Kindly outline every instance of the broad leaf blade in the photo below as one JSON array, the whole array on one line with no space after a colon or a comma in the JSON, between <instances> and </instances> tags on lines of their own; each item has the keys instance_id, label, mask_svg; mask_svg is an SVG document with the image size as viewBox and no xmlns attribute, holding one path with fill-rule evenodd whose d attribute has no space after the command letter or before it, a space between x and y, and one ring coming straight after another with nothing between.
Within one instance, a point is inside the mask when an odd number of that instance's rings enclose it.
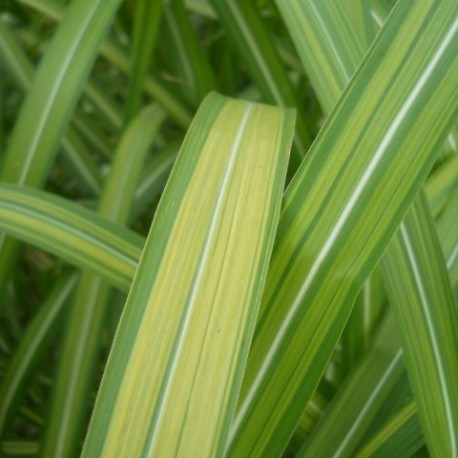
<instances>
[{"instance_id":1,"label":"broad leaf blade","mask_svg":"<svg viewBox=\"0 0 458 458\"><path fill-rule=\"evenodd\" d=\"M402 230L396 234L386 251L382 264L389 263L390 268L384 269L384 278L388 283L392 296L397 301L393 303L396 318L401 322L400 330L406 354L410 378L415 389L414 393L418 399L420 412L429 446L439 456L457 453L455 438L458 432L458 392L454 387L458 374L458 338L454 329L458 321L446 271L435 232L429 219L427 206L420 198L414 204L415 213L410 212L405 220L411 223L401 224ZM327 82L336 90L344 88L345 82L344 76L353 66L347 55L357 55L358 46L362 58L364 47L363 33L360 29L358 35L353 27L349 27L350 21L341 21L339 8L331 8L332 2L323 2L317 5L312 1L301 1L303 29L312 34L315 29L322 31L319 36L320 46L314 47L315 61L309 62L307 51L302 53L304 64L309 72L315 71L318 76L315 81L317 93L337 101L337 94L333 94L326 85ZM311 453L322 454L329 443L336 443L340 441L329 435L325 438L318 430ZM333 74L332 68L341 69L340 78ZM283 9L291 16L292 8L283 5ZM430 247L427 256L424 247ZM425 376L424 367L430 368ZM319 23L321 27L315 27L315 22ZM341 4L340 9L347 10ZM419 224L420 219L425 225Z\"/></svg>"},{"instance_id":2,"label":"broad leaf blade","mask_svg":"<svg viewBox=\"0 0 458 458\"><path fill-rule=\"evenodd\" d=\"M204 101L185 140L154 220L109 359L82 456L145 455L171 456L177 454L212 456L222 454L234 409L275 232L293 127L292 112L241 101L232 101L213 94Z\"/></svg>"},{"instance_id":3,"label":"broad leaf blade","mask_svg":"<svg viewBox=\"0 0 458 458\"><path fill-rule=\"evenodd\" d=\"M359 65L366 51L368 43L362 42L359 34L357 39L348 35L349 28L346 24L353 24L355 19L351 14L351 0L343 0L339 2L324 1L320 2L295 0L284 2L277 0L277 5L283 16L302 62L322 107L325 113L329 114L339 98L343 90ZM358 34L357 30L354 26L354 34Z\"/></svg>"},{"instance_id":4,"label":"broad leaf blade","mask_svg":"<svg viewBox=\"0 0 458 458\"><path fill-rule=\"evenodd\" d=\"M455 4L444 0L438 4L434 2L413 3L406 1L399 2L366 58L334 110L328 122L316 140L308 157L287 190L272 263L242 390L240 406L232 430L230 456L268 453L279 454L284 447L321 375L349 314L355 297L363 282L380 257L431 167L451 127L456 108L453 68L456 63L456 41Z\"/></svg>"}]
</instances>

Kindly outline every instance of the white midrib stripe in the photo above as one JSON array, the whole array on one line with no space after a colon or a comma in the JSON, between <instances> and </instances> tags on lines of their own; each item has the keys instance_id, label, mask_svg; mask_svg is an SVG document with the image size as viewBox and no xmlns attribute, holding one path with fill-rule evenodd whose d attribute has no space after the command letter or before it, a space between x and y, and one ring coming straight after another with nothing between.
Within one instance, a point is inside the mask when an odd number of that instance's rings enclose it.
<instances>
[{"instance_id":1,"label":"white midrib stripe","mask_svg":"<svg viewBox=\"0 0 458 458\"><path fill-rule=\"evenodd\" d=\"M166 377L167 380L165 392L158 402L157 410L158 414L154 423L152 426L153 432L152 436L146 446L147 452L145 456L152 456L153 450L157 439L158 427L162 419L170 392L171 384L169 381L173 378L179 362L182 350L192 314L196 303L197 294L200 286L210 250L217 233L217 228L223 209L238 154L240 150L240 145L243 135L248 123L249 116L254 105L250 103L245 110L239 125L229 152L229 159L227 163L222 182L218 194L218 198L212 216L209 229L201 257L198 265L196 274L187 308L183 326L179 336L175 351L172 357L172 362L170 370Z\"/></svg>"},{"instance_id":2,"label":"white midrib stripe","mask_svg":"<svg viewBox=\"0 0 458 458\"><path fill-rule=\"evenodd\" d=\"M237 9L236 2L230 1L226 4L232 11L236 19L240 26L241 31L254 55L256 61L262 72L275 100L275 102L283 106L286 104L282 96L279 92L276 84L272 77L272 73L269 69L264 60L262 55L259 50L254 39L252 37L250 29L246 25L243 17Z\"/></svg>"},{"instance_id":3,"label":"white midrib stripe","mask_svg":"<svg viewBox=\"0 0 458 458\"><path fill-rule=\"evenodd\" d=\"M322 32L323 32L332 51L333 56L339 64L338 67L342 72L344 77L344 81L348 82L352 75L348 73L344 62L341 58L341 53L337 50L333 40L329 33L328 28L323 21L322 17L319 11L316 6L314 1L310 1L309 5L313 11L318 22L321 27Z\"/></svg>"},{"instance_id":4,"label":"white midrib stripe","mask_svg":"<svg viewBox=\"0 0 458 458\"><path fill-rule=\"evenodd\" d=\"M458 448L454 431L457 431L458 429L454 427L454 419L453 417L444 368L435 330L433 325L433 321L428 304L428 296L424 288L423 282L420 273L418 269L418 265L412 245L410 240L409 235L404 223L400 224L400 233L406 249L411 268L413 272L418 293L420 297L420 302L425 319L426 325L434 355L434 360L439 378L441 393L444 402L447 421L447 425L449 432L452 456L456 457Z\"/></svg>"},{"instance_id":5,"label":"white midrib stripe","mask_svg":"<svg viewBox=\"0 0 458 458\"><path fill-rule=\"evenodd\" d=\"M72 276L64 285L53 302L54 305L43 321L39 330L34 336L28 347L28 350L25 354L25 358L21 359L21 364L14 374L13 380L10 384L11 388L2 400L4 406L7 406L7 409L0 408L0 430L3 430L3 425L7 411L17 389L24 376L31 361L35 354L31 349L34 349L38 346L49 329L50 324L54 322L56 316L62 309L65 300L67 300L69 294L75 286L78 277Z\"/></svg>"},{"instance_id":6,"label":"white midrib stripe","mask_svg":"<svg viewBox=\"0 0 458 458\"><path fill-rule=\"evenodd\" d=\"M451 270L455 263L456 259L458 256L458 244L455 244L455 246L450 255L447 261L446 265L448 270Z\"/></svg>"},{"instance_id":7,"label":"white midrib stripe","mask_svg":"<svg viewBox=\"0 0 458 458\"><path fill-rule=\"evenodd\" d=\"M365 418L368 411L372 406L386 382L390 376L403 355L403 350L399 348L392 361L381 378L379 380L376 386L355 419L350 429L348 430L339 447L333 455L333 458L338 458L346 451L345 448L350 440L351 440L357 428Z\"/></svg>"},{"instance_id":8,"label":"white midrib stripe","mask_svg":"<svg viewBox=\"0 0 458 458\"><path fill-rule=\"evenodd\" d=\"M60 229L63 233L71 235L99 248L103 251L111 255L115 258L120 260L134 269L138 266L138 260L140 257L141 250L136 248L138 258L134 259L112 246L108 245L105 240L109 237L97 239L88 232L81 232L78 228L78 226L71 226L40 212L39 207L36 209L22 208L8 202L0 204L0 209L3 208L12 210L13 212L25 215L35 220L43 222ZM119 240L119 237L115 237Z\"/></svg>"},{"instance_id":9,"label":"white midrib stripe","mask_svg":"<svg viewBox=\"0 0 458 458\"><path fill-rule=\"evenodd\" d=\"M40 116L40 121L36 130L28 151L28 154L21 169L21 173L16 184L23 185L27 177L32 160L33 159L35 150L42 136L42 132L47 122L57 94L64 83L65 76L72 63L72 60L79 45L81 40L93 18L95 12L99 6L100 1L94 1L92 4L92 9L89 11L80 27L79 32L73 39L73 43L69 50L65 55L62 61L62 65L59 66L59 71L51 92Z\"/></svg>"},{"instance_id":10,"label":"white midrib stripe","mask_svg":"<svg viewBox=\"0 0 458 458\"><path fill-rule=\"evenodd\" d=\"M181 58L181 62L188 81L187 81L190 85L189 89L197 89L197 84L195 80L190 61L187 57L188 55L182 41L182 34L178 28L176 22L171 16L173 16L173 12L169 11L166 11L167 25L169 26L172 36L174 37L178 52Z\"/></svg>"},{"instance_id":11,"label":"white midrib stripe","mask_svg":"<svg viewBox=\"0 0 458 458\"><path fill-rule=\"evenodd\" d=\"M379 145L350 198L324 245L317 257L293 302L272 343L236 415L233 422L228 442L228 446L235 436L243 421L265 377L277 354L290 326L297 314L304 298L321 267L331 251L342 229L348 220L353 210L362 196L365 188L370 181L397 131L419 94L431 76L436 65L450 44L458 26L458 19L447 34L436 52L423 72L417 83L412 89L409 95L394 119Z\"/></svg>"}]
</instances>

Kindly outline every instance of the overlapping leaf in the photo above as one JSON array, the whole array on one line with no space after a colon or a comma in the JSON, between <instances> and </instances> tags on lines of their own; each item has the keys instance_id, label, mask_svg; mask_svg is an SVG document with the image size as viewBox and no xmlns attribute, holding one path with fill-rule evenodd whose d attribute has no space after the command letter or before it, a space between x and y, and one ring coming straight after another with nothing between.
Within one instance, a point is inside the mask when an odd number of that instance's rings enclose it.
<instances>
[{"instance_id":1,"label":"overlapping leaf","mask_svg":"<svg viewBox=\"0 0 458 458\"><path fill-rule=\"evenodd\" d=\"M287 190L277 241L257 328L249 359L240 401L231 436L230 457L248 453L280 453L291 434L309 397L313 391L346 321L356 294L368 274L380 257L435 160L439 148L451 127L456 108L452 73L456 58L456 40L455 5L443 0L439 9L434 1L417 4L400 1L314 144L307 159Z\"/></svg>"}]
</instances>

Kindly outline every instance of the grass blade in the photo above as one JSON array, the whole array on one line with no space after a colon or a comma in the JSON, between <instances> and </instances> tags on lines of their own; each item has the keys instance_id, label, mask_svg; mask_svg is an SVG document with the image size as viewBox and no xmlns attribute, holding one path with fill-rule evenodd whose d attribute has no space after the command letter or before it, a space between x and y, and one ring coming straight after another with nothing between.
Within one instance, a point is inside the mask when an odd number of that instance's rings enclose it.
<instances>
[{"instance_id":1,"label":"grass blade","mask_svg":"<svg viewBox=\"0 0 458 458\"><path fill-rule=\"evenodd\" d=\"M458 235L455 229L458 225L458 215L456 211L458 207L458 189L454 189L456 190L451 194L449 203L441 215L437 223L437 228L449 275L454 291L455 300L458 304Z\"/></svg>"},{"instance_id":2,"label":"grass blade","mask_svg":"<svg viewBox=\"0 0 458 458\"><path fill-rule=\"evenodd\" d=\"M158 33L162 7L162 0L139 0L134 5L135 10L134 15L133 33L131 51L132 60L126 106L125 109L125 119L128 123L136 113L141 105L141 100L144 84L149 68L153 51Z\"/></svg>"},{"instance_id":3,"label":"grass blade","mask_svg":"<svg viewBox=\"0 0 458 458\"><path fill-rule=\"evenodd\" d=\"M15 127L5 159L1 177L4 182L15 182L22 185L39 186L45 181L47 172L59 145L63 131L66 126L97 52L100 43L116 11L119 1L95 0L83 0L73 5L69 9L71 20L63 22L41 64Z\"/></svg>"},{"instance_id":4,"label":"grass blade","mask_svg":"<svg viewBox=\"0 0 458 458\"><path fill-rule=\"evenodd\" d=\"M383 314L385 307L386 300L381 277L379 270L376 268L371 274L365 282L357 298L349 319L342 336L342 358L340 372L339 376L343 379L351 372L358 362L360 357L365 353L372 343L373 336L380 323L380 318Z\"/></svg>"},{"instance_id":5,"label":"grass blade","mask_svg":"<svg viewBox=\"0 0 458 458\"><path fill-rule=\"evenodd\" d=\"M457 59L453 50L456 45L457 32L454 20L455 6L447 0L438 9L436 2L413 3L400 1L315 142L307 158L287 190L276 245L242 390L240 404L232 429L229 456L242 456L248 453L281 453L321 375L346 321L357 292L383 252L431 167L452 125L456 109L452 71Z\"/></svg>"},{"instance_id":6,"label":"grass blade","mask_svg":"<svg viewBox=\"0 0 458 458\"><path fill-rule=\"evenodd\" d=\"M458 377L458 350L458 339L452 328L458 322L447 276L445 266L441 266L440 249L433 230L428 230L427 208L421 200L415 203L417 215L408 215L407 220L416 219L418 224L401 224L403 230L395 236L393 241L389 246L383 259L390 259L389 264L395 274L392 276L389 269L384 269L385 275L393 295L399 301L392 305L406 312L403 319L396 311L396 317L402 319L400 329L411 379L418 386L414 393L424 399L419 402L422 419L430 448L439 456L458 453L454 438L458 433L458 420L452 412L458 412L458 392L453 388L454 384L453 380ZM349 20L341 22L336 9L327 10L325 3L318 5L311 1L305 1L301 3L308 26L304 30L311 30L314 23L309 16L319 17L323 33L322 39L334 53L328 57L324 50L319 54L320 47L314 47L316 62L306 62L307 53L302 53L307 67L317 71L317 93L329 95L329 88L322 85L332 81L332 69L321 73L324 62L334 64L334 68L345 70L345 51L352 52L358 48L350 44L364 44L363 39L353 36L354 31L348 27ZM436 246L436 251L430 250L428 254L435 262L428 262L427 256L417 259L407 254L422 251L424 246ZM434 297L422 292L423 285L428 290L428 283L426 279L431 280L430 288L443 291L444 297L439 293ZM344 75L349 71L342 71L340 81L337 78L332 86L336 90L344 87ZM424 373L417 369L430 366L426 383L422 383ZM409 329L407 317L416 317L414 326ZM431 313L436 320L418 318ZM442 304L442 317L440 312L432 313L433 309L438 311L438 304ZM444 335L441 345L435 336ZM435 393L434 402L429 402L431 393ZM418 222L419 218L425 223L424 229ZM399 265L403 266L403 272L394 267ZM351 68L351 60L347 59L349 63L346 67ZM420 334L423 345L418 344ZM423 278L423 284L419 279L416 274ZM322 65L313 67L319 61ZM406 297L410 297L409 301L405 304ZM286 10L291 11L288 7L282 6ZM447 351L447 345L453 349ZM335 36L330 39L332 32Z\"/></svg>"},{"instance_id":7,"label":"grass blade","mask_svg":"<svg viewBox=\"0 0 458 458\"><path fill-rule=\"evenodd\" d=\"M275 232L293 127L293 114L279 109L210 95L203 103L184 142L153 223L138 270L133 283L109 359L82 456L111 456L115 454L172 456L181 454L211 456L222 455L236 399ZM107 424L107 415L114 420Z\"/></svg>"},{"instance_id":8,"label":"grass blade","mask_svg":"<svg viewBox=\"0 0 458 458\"><path fill-rule=\"evenodd\" d=\"M343 90L360 64L369 44L361 40L361 34L356 26L351 32L349 24L353 24L355 20L351 13L352 2L348 0L337 2L324 1L322 2L294 0L290 2L283 2L276 0L277 5L280 10L289 30L305 69L325 113L329 114L339 99Z\"/></svg>"},{"instance_id":9,"label":"grass blade","mask_svg":"<svg viewBox=\"0 0 458 458\"><path fill-rule=\"evenodd\" d=\"M458 454L458 387L456 383L458 379L458 318L449 279L432 218L429 213L426 200L423 195L415 204L401 225L397 237L394 238L382 260L381 266L393 311L396 317L404 349L409 378L417 404L420 419L429 449L434 456L454 456Z\"/></svg>"},{"instance_id":10,"label":"grass blade","mask_svg":"<svg viewBox=\"0 0 458 458\"><path fill-rule=\"evenodd\" d=\"M425 190L433 216L436 217L440 214L454 190L458 189L458 155L450 155L429 178L425 185Z\"/></svg>"},{"instance_id":11,"label":"grass blade","mask_svg":"<svg viewBox=\"0 0 458 458\"><path fill-rule=\"evenodd\" d=\"M389 316L385 321L375 342L353 374L341 387L338 393L329 406L325 414L307 442L297 456L311 458L309 457L330 456L335 458L353 456L356 447L363 436L379 408L386 400L386 395L390 392L400 375L404 371L403 356L393 317Z\"/></svg>"},{"instance_id":12,"label":"grass blade","mask_svg":"<svg viewBox=\"0 0 458 458\"><path fill-rule=\"evenodd\" d=\"M416 406L414 401L411 401L396 415L392 418L376 436L356 454L357 458L383 458L388 456L409 457L421 447L424 443L423 436L416 412Z\"/></svg>"},{"instance_id":13,"label":"grass blade","mask_svg":"<svg viewBox=\"0 0 458 458\"><path fill-rule=\"evenodd\" d=\"M72 4L69 9L69 19L61 24L40 66L14 128L4 160L0 180L17 184L40 187L44 183L79 95L96 55L100 44L114 16L120 0L83 0ZM9 274L16 255L16 242L6 240L5 236L0 233L0 298L2 297Z\"/></svg>"},{"instance_id":14,"label":"grass blade","mask_svg":"<svg viewBox=\"0 0 458 458\"><path fill-rule=\"evenodd\" d=\"M99 274L114 286L128 292L144 242L144 238L124 227L111 222L94 212L86 209L80 205L42 191L33 190L12 185L0 184L0 229L6 233L50 252L75 265Z\"/></svg>"},{"instance_id":15,"label":"grass blade","mask_svg":"<svg viewBox=\"0 0 458 458\"><path fill-rule=\"evenodd\" d=\"M210 92L217 89L213 71L209 63L208 58L197 38L193 29L193 25L183 4L183 0L172 0L167 2L164 8L164 16L167 34L166 47L168 53L172 54L171 62L174 64L182 91L193 103L197 107L202 99Z\"/></svg>"},{"instance_id":16,"label":"grass blade","mask_svg":"<svg viewBox=\"0 0 458 458\"><path fill-rule=\"evenodd\" d=\"M267 27L263 22L255 6L251 2L226 0L211 0L212 5L217 12L220 20L224 25L237 47L239 54L244 60L252 78L265 100L269 103L274 103L282 106L298 108L298 114L295 137L295 149L300 159L304 157L310 145L311 141L309 130L301 114L301 110L296 105L296 99L292 85L274 46Z\"/></svg>"},{"instance_id":17,"label":"grass blade","mask_svg":"<svg viewBox=\"0 0 458 458\"><path fill-rule=\"evenodd\" d=\"M77 456L85 433L85 425L89 407L88 396L94 381L95 369L100 353L101 334L106 317L110 288L100 277L84 271L75 294L75 300L69 312L55 383L53 389L53 397L41 450L44 456ZM150 106L144 110L130 123L123 136L113 160L112 168L99 202L99 213L109 220L123 224L129 215L130 205L145 158L153 139L157 134L164 117L163 111L156 106Z\"/></svg>"},{"instance_id":18,"label":"grass blade","mask_svg":"<svg viewBox=\"0 0 458 458\"><path fill-rule=\"evenodd\" d=\"M144 89L149 94L169 113L173 116L176 121L182 126L187 128L192 118L190 110L169 90L162 83L159 78L149 75L146 80ZM100 49L100 55L103 56L127 74L129 74L130 68L130 60L128 52L108 38L102 42ZM19 0L24 4L29 6L41 12L48 17L58 21L62 21L66 10L57 2L50 0Z\"/></svg>"},{"instance_id":19,"label":"grass blade","mask_svg":"<svg viewBox=\"0 0 458 458\"><path fill-rule=\"evenodd\" d=\"M28 327L13 355L10 359L6 370L2 375L2 380L0 386L0 437L6 437L6 429L10 423L10 419L14 417L20 399L27 385L28 378L35 368L49 341L50 335L50 329L55 328L57 320L62 316L62 311L75 287L77 280L77 275L63 277L56 285L49 297Z\"/></svg>"},{"instance_id":20,"label":"grass blade","mask_svg":"<svg viewBox=\"0 0 458 458\"><path fill-rule=\"evenodd\" d=\"M100 173L94 164L86 149L79 139L74 130L70 125L63 139L64 157L73 176L77 178L85 189L91 194L99 195L102 181ZM31 87L34 75L34 68L22 50L19 44L9 29L0 20L0 57L21 89L25 92Z\"/></svg>"},{"instance_id":21,"label":"grass blade","mask_svg":"<svg viewBox=\"0 0 458 458\"><path fill-rule=\"evenodd\" d=\"M129 221L134 221L145 209L148 205L157 200L157 198L164 189L166 183L176 159L179 148L179 144L173 142L169 147L155 155L145 167L138 186L135 192Z\"/></svg>"}]
</instances>

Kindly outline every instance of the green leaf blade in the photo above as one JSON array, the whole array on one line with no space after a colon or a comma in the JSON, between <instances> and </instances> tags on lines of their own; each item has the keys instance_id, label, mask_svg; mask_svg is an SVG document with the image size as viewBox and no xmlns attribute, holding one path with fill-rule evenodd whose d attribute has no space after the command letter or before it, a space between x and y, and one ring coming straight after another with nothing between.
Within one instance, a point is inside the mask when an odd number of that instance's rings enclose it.
<instances>
[{"instance_id":1,"label":"green leaf blade","mask_svg":"<svg viewBox=\"0 0 458 458\"><path fill-rule=\"evenodd\" d=\"M134 24L133 28L132 47L131 51L132 57L129 85L125 114L125 119L127 122L135 116L141 104L144 82L148 73L150 63L159 29L162 7L162 2L159 0L141 0L135 4Z\"/></svg>"},{"instance_id":2,"label":"green leaf blade","mask_svg":"<svg viewBox=\"0 0 458 458\"><path fill-rule=\"evenodd\" d=\"M98 50L98 45L102 40L120 1L96 0L98 1L83 1L71 6L71 19L62 23L52 45L38 71L21 113L10 142L1 176L3 181L38 187L45 180L47 171L57 150L64 129L72 113L73 108Z\"/></svg>"},{"instance_id":3,"label":"green leaf blade","mask_svg":"<svg viewBox=\"0 0 458 458\"><path fill-rule=\"evenodd\" d=\"M372 347L367 351L364 357L353 373L341 386L337 394L328 407L323 417L299 453L300 457L330 456L335 457L353 456L358 443L366 431L381 405L385 402L388 395L404 370L403 354L393 317L389 315L382 324L380 332Z\"/></svg>"},{"instance_id":4,"label":"green leaf blade","mask_svg":"<svg viewBox=\"0 0 458 458\"><path fill-rule=\"evenodd\" d=\"M82 456L110 456L114 453L128 453L132 456L161 454L170 455L184 453L218 457L223 453L251 335L272 245L293 129L293 115L275 108L213 96L208 97L201 108L182 147L152 227L115 341ZM114 420L108 424L104 420L108 413ZM202 194L213 198L202 199Z\"/></svg>"},{"instance_id":5,"label":"green leaf blade","mask_svg":"<svg viewBox=\"0 0 458 458\"><path fill-rule=\"evenodd\" d=\"M8 364L6 369L2 376L0 387L0 432L5 438L7 429L10 425L10 419L13 418L19 405L20 399L27 387L27 382L37 365L49 341L50 329L54 329L77 283L77 274L65 276L56 286L30 324L22 337L20 345L16 349Z\"/></svg>"},{"instance_id":6,"label":"green leaf blade","mask_svg":"<svg viewBox=\"0 0 458 458\"><path fill-rule=\"evenodd\" d=\"M428 411L423 414L425 428L430 429L429 438L430 448L437 447L437 456L450 454L450 450L441 449L446 443L450 444L450 433L447 428L456 429L450 412L458 410L457 405L447 409L439 407L444 404L436 400L447 398L453 402L453 381L457 376L454 372L452 360L458 360L458 354L444 361L442 356L450 352L445 348L433 350L434 345L428 348L427 342L435 344L428 336L431 332L438 333L442 328L447 337L451 349L457 348L456 339L452 337L448 324L456 321L456 317L452 317L453 307L446 305L436 296L433 300L415 300L415 290L425 299L425 295L417 288L423 288L422 282L412 278L408 271L421 271L426 288L429 280L435 278L435 288L449 290L448 282L443 275L445 269L437 259L437 251L431 250L429 259L436 262L429 262L426 256L419 260L407 255L412 251L409 239L409 233L414 242L422 241L413 251L421 250L421 246L437 245L434 232L418 224L414 226L402 223L404 237L397 234L387 250L385 258L391 259L390 265L396 274L390 276L387 268L385 271L393 296L398 299L398 307L411 312L407 315L415 316L422 309L427 309L442 303L444 327L440 328L438 316L435 323L431 321L429 332L417 321L415 330L402 326L404 345L411 346L418 350L415 355L419 367L429 366L431 384L416 390L418 396L429 398L434 391L436 403L425 403ZM358 36L350 25L353 21L341 21L339 10L330 2L315 3L307 0L289 5L278 2L285 16L292 21L294 36L305 67L312 77L315 87L324 107L330 107L337 99L346 82L345 76L356 67L356 60L347 59L350 54L359 49L359 59L363 54L365 45L361 29ZM302 39L316 35L320 45L312 47L312 53L305 48ZM384 19L383 2L378 2L379 9L376 13L379 20ZM448 378L443 375L433 361L448 368ZM317 442L321 446L326 446L326 439L335 444L336 438L328 434L325 441ZM441 173L438 179L443 188L448 184L444 179L445 174ZM423 377L417 370L412 376L415 383ZM408 361L411 368L412 351L408 350ZM452 185L454 176L451 172L448 182ZM435 378L442 381L442 385L432 383ZM301 14L293 14L295 8L300 8ZM435 359L428 358L432 350L435 354ZM398 268L399 264L405 266L402 273ZM428 422L426 418L436 418L435 422ZM408 304L401 304L409 296ZM345 3L344 10L348 9L350 5ZM416 201L417 214L420 203ZM438 427L442 422L442 432ZM409 214L408 220L415 217ZM303 27L298 30L298 23ZM435 189L439 187L435 182Z\"/></svg>"},{"instance_id":7,"label":"green leaf blade","mask_svg":"<svg viewBox=\"0 0 458 458\"><path fill-rule=\"evenodd\" d=\"M244 60L252 77L264 98L269 103L274 103L281 106L298 108L297 127L294 140L298 158L302 159L307 152L311 142L309 129L299 107L296 106L296 99L292 85L273 43L267 27L263 22L255 6L251 2L211 0L211 3L236 44L239 54Z\"/></svg>"},{"instance_id":8,"label":"green leaf blade","mask_svg":"<svg viewBox=\"0 0 458 458\"><path fill-rule=\"evenodd\" d=\"M32 244L57 255L75 265L99 274L105 278L114 286L124 291L128 291L144 244L144 238L130 230L109 221L103 217L74 203L48 193L14 185L0 184L0 229L9 235Z\"/></svg>"},{"instance_id":9,"label":"green leaf blade","mask_svg":"<svg viewBox=\"0 0 458 458\"><path fill-rule=\"evenodd\" d=\"M438 150L448 134L455 114L454 89L450 84L456 56L453 51L456 44L455 6L444 0L440 14L434 2L418 4L400 2L344 94L287 191L277 241L267 285L242 391L241 401L232 432L230 456L239 456L248 453L280 453L291 434L322 372L346 321L356 294L383 251L434 162Z\"/></svg>"},{"instance_id":10,"label":"green leaf blade","mask_svg":"<svg viewBox=\"0 0 458 458\"><path fill-rule=\"evenodd\" d=\"M431 452L437 456L454 456L458 454L458 388L456 384L458 377L458 317L451 287L440 246L428 208L423 194L416 202L400 227L399 231L384 256L381 264L389 297L397 320L404 349L409 378L417 404L420 419Z\"/></svg>"},{"instance_id":11,"label":"green leaf blade","mask_svg":"<svg viewBox=\"0 0 458 458\"><path fill-rule=\"evenodd\" d=\"M65 129L69 121L81 90L96 56L98 48L110 24L121 0L83 0L71 5L69 9L70 15L68 21L64 20L55 37L51 46L41 64L14 128L4 160L0 180L7 182L36 187L42 186L45 181L56 154ZM0 233L0 298L5 290L5 283L9 277L8 272L17 254L17 247L13 241L9 241Z\"/></svg>"}]
</instances>

